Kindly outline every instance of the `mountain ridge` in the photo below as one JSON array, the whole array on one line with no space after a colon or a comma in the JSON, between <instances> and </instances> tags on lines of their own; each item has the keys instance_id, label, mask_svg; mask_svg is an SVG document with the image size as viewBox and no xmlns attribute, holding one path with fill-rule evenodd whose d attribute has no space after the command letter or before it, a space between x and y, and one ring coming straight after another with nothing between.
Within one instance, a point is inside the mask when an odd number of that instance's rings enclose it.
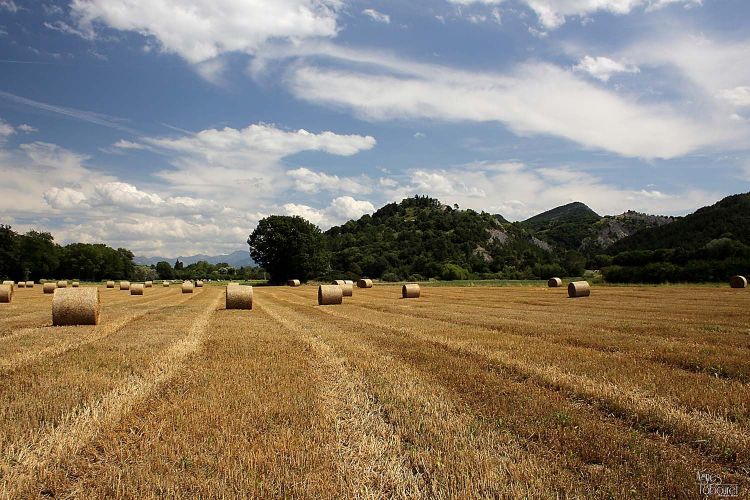
<instances>
[{"instance_id":1,"label":"mountain ridge","mask_svg":"<svg viewBox=\"0 0 750 500\"><path fill-rule=\"evenodd\" d=\"M154 265L161 261L165 261L173 265L177 259L186 266L201 261L205 261L211 264L226 263L233 267L255 266L255 262L250 256L248 250L238 250L229 254L213 255L199 254L188 256L171 257L171 258L158 256L154 257L149 257L135 256L134 261L140 265Z\"/></svg>"}]
</instances>

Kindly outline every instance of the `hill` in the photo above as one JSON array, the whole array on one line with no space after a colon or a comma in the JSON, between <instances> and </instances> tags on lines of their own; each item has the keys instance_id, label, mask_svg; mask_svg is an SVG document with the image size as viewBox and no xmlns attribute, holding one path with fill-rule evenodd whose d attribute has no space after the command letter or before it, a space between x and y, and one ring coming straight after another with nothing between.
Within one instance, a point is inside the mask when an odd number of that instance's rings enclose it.
<instances>
[{"instance_id":1,"label":"hill","mask_svg":"<svg viewBox=\"0 0 750 500\"><path fill-rule=\"evenodd\" d=\"M200 254L183 257L140 257L136 256L134 259L137 264L148 265L154 265L161 261L169 262L171 265L177 260L182 262L187 266L204 260L210 264L226 263L235 268L256 265L247 250L239 250L229 254L210 256L211 255Z\"/></svg>"},{"instance_id":2,"label":"hill","mask_svg":"<svg viewBox=\"0 0 750 500\"><path fill-rule=\"evenodd\" d=\"M578 255L562 252L553 252L553 247L517 223L509 223L501 216L470 210L462 210L441 204L437 199L417 196L384 206L373 214L328 230L326 234L332 254L332 273L340 275L380 277L391 280L439 277L446 279L460 279L472 276L499 278L544 278L553 275L581 274L585 261Z\"/></svg>"},{"instance_id":3,"label":"hill","mask_svg":"<svg viewBox=\"0 0 750 500\"><path fill-rule=\"evenodd\" d=\"M655 227L638 232L612 245L610 253L617 253L632 250L650 250L670 248L696 249L704 246L713 240L721 238L727 238L750 245L750 193L728 196L712 206L702 208L691 214L668 225Z\"/></svg>"},{"instance_id":4,"label":"hill","mask_svg":"<svg viewBox=\"0 0 750 500\"><path fill-rule=\"evenodd\" d=\"M601 270L608 281L627 282L724 281L734 274L750 275L750 192L728 197L711 206L702 208L694 213L668 224L638 231L610 246L611 264Z\"/></svg>"}]
</instances>

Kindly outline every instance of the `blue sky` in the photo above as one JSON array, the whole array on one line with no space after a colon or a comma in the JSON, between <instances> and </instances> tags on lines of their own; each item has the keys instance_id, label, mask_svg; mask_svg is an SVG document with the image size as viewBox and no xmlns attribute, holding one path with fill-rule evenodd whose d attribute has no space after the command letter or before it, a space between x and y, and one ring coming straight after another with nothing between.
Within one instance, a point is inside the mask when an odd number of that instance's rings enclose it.
<instances>
[{"instance_id":1,"label":"blue sky","mask_svg":"<svg viewBox=\"0 0 750 500\"><path fill-rule=\"evenodd\" d=\"M0 221L20 230L49 229L59 241L105 242L146 256L228 252L246 247L244 241L259 219L271 213L301 215L325 228L371 212L386 203L415 194L430 194L447 203L497 213L516 221L569 201L582 201L604 215L630 210L681 215L733 193L750 191L750 4L745 0L436 0L400 1L296 0L97 0L43 1L0 0Z\"/></svg>"}]
</instances>

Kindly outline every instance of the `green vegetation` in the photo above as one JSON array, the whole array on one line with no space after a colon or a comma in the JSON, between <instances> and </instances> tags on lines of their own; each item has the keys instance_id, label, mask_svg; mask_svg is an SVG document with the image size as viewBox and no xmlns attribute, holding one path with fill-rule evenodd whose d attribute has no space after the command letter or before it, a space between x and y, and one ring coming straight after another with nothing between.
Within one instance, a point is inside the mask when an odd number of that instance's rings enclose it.
<instances>
[{"instance_id":1,"label":"green vegetation","mask_svg":"<svg viewBox=\"0 0 750 500\"><path fill-rule=\"evenodd\" d=\"M298 279L305 281L320 276L327 271L330 260L330 255L326 247L325 239L319 228L313 224L298 216L281 216L273 215L261 220L256 228L249 237L247 241L250 247L251 257L270 273L270 281L278 283L283 283L290 279Z\"/></svg>"}]
</instances>

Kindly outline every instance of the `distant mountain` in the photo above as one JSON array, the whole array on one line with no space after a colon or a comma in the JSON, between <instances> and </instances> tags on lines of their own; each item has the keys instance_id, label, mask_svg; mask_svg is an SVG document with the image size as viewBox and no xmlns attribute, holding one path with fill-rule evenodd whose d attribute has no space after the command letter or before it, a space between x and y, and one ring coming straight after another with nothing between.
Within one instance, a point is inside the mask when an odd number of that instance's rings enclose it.
<instances>
[{"instance_id":1,"label":"distant mountain","mask_svg":"<svg viewBox=\"0 0 750 500\"><path fill-rule=\"evenodd\" d=\"M612 245L610 253L615 253L633 250L650 250L675 248L688 249L697 249L705 246L714 240L725 238L750 245L750 192L727 197L713 205L699 209L692 214L676 220L670 224L651 228L638 231Z\"/></svg>"},{"instance_id":2,"label":"distant mountain","mask_svg":"<svg viewBox=\"0 0 750 500\"><path fill-rule=\"evenodd\" d=\"M134 259L137 264L148 265L154 265L161 261L169 262L172 266L177 259L183 262L186 266L200 261L206 261L211 264L226 263L233 267L237 268L245 266L254 266L255 263L247 250L239 250L229 254L212 256L201 254L189 256L171 257L140 257L136 256Z\"/></svg>"},{"instance_id":3,"label":"distant mountain","mask_svg":"<svg viewBox=\"0 0 750 500\"><path fill-rule=\"evenodd\" d=\"M519 223L519 225L533 232L537 238L567 250L579 250L584 239L592 237L595 231L593 226L603 218L582 202L573 202L547 211Z\"/></svg>"}]
</instances>

